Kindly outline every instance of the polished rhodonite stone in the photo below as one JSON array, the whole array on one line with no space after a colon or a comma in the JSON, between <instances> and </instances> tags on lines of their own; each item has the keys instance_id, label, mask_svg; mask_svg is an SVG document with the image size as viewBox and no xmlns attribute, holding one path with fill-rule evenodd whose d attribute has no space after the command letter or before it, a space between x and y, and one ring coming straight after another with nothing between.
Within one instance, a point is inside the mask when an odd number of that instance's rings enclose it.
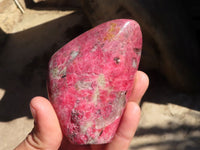
<instances>
[{"instance_id":1,"label":"polished rhodonite stone","mask_svg":"<svg viewBox=\"0 0 200 150\"><path fill-rule=\"evenodd\" d=\"M137 70L141 54L142 42L142 35L139 25L135 21L127 19L118 19L104 23L86 32L66 44L53 55L49 63L49 73L48 86L49 98L57 114L63 133L72 143L81 144L98 144L107 143L111 141L118 127L127 100L130 96L133 84L134 75Z\"/></svg>"}]
</instances>

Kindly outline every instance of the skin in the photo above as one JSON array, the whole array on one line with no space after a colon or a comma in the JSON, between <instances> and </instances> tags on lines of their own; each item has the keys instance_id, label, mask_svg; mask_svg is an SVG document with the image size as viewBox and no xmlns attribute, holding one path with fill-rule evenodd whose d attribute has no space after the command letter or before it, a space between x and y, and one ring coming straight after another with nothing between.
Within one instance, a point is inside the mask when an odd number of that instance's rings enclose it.
<instances>
[{"instance_id":1,"label":"skin","mask_svg":"<svg viewBox=\"0 0 200 150\"><path fill-rule=\"evenodd\" d=\"M30 103L30 107L34 120L34 127L32 131L28 135L25 140L16 147L15 150L73 150L127 150L134 135L138 126L140 117L140 109L139 104L144 94L147 89L149 84L149 80L147 75L141 71L137 71L135 77L132 95L127 103L125 110L123 115L118 129L111 143L99 145L74 145L69 142L63 137L58 119L54 110L50 102L46 98L42 97L36 97L32 99Z\"/></svg>"}]
</instances>

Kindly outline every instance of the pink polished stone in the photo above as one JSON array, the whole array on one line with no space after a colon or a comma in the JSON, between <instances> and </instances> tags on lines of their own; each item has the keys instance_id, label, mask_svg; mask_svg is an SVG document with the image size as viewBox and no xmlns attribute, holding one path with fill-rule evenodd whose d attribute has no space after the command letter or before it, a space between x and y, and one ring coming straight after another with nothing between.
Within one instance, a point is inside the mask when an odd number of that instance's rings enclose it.
<instances>
[{"instance_id":1,"label":"pink polished stone","mask_svg":"<svg viewBox=\"0 0 200 150\"><path fill-rule=\"evenodd\" d=\"M142 35L139 25L135 21L126 19L116 19L102 24L84 33L71 41L64 46L53 55L49 63L49 73L48 86L49 98L58 116L62 129L63 133L72 143L79 144L98 144L107 143L111 141L118 127L127 100L130 96L132 88L134 75L137 70L141 55L142 41Z\"/></svg>"}]
</instances>

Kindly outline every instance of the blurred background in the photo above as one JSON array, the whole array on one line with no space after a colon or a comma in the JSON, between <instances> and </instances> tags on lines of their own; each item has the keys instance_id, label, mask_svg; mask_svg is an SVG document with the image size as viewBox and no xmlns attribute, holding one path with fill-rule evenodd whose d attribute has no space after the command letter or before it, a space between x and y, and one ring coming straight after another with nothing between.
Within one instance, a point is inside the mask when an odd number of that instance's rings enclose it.
<instances>
[{"instance_id":1,"label":"blurred background","mask_svg":"<svg viewBox=\"0 0 200 150\"><path fill-rule=\"evenodd\" d=\"M134 0L31 0L0 0L0 140L0 150L8 150L12 149L23 140L33 127L33 121L29 109L29 101L35 96L42 96L47 97L46 84L48 62L52 54L65 44L77 36L91 28L99 24L112 19L121 18L127 18L136 20L141 26L143 34L143 51L139 69L147 73L150 79L150 85L141 103L142 113L140 124L136 134L131 143L130 150L169 150L173 149L182 150L200 150L200 65L200 0L181 1L167 0L160 1L156 0L149 1L147 0L140 1Z\"/></svg>"}]
</instances>

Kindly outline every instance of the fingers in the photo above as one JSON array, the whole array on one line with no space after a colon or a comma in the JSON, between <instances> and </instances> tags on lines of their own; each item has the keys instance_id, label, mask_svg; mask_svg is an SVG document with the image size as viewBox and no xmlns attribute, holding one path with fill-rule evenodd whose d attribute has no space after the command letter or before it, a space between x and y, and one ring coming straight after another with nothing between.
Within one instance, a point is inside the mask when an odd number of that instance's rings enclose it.
<instances>
[{"instance_id":1,"label":"fingers","mask_svg":"<svg viewBox=\"0 0 200 150\"><path fill-rule=\"evenodd\" d=\"M31 111L35 122L34 127L34 128L30 134L27 137L16 149L16 150L20 150L24 149L29 150L41 149L56 150L59 148L62 138L62 133L60 127L59 122L56 115L54 110L52 106L48 100L42 97L36 97L32 99L30 105Z\"/></svg>"},{"instance_id":2,"label":"fingers","mask_svg":"<svg viewBox=\"0 0 200 150\"><path fill-rule=\"evenodd\" d=\"M138 105L147 89L149 84L149 79L147 75L143 72L141 71L137 71L135 75L135 78L134 82L132 95L130 97L128 102L124 113L121 120L119 127L113 140L110 144L107 145L107 150L127 150L133 137L135 133L139 123L140 113L140 108Z\"/></svg>"},{"instance_id":3,"label":"fingers","mask_svg":"<svg viewBox=\"0 0 200 150\"><path fill-rule=\"evenodd\" d=\"M149 83L149 79L147 75L143 72L141 71L137 71L135 75L135 79L134 82L132 95L130 96L129 101L133 101L137 103L138 104L139 104L142 98L148 87Z\"/></svg>"},{"instance_id":4,"label":"fingers","mask_svg":"<svg viewBox=\"0 0 200 150\"><path fill-rule=\"evenodd\" d=\"M128 102L120 124L115 136L114 135L113 141L109 144L107 145L106 150L127 150L134 135L136 131L137 127L139 123L140 113L140 109L138 105L134 102Z\"/></svg>"}]
</instances>

